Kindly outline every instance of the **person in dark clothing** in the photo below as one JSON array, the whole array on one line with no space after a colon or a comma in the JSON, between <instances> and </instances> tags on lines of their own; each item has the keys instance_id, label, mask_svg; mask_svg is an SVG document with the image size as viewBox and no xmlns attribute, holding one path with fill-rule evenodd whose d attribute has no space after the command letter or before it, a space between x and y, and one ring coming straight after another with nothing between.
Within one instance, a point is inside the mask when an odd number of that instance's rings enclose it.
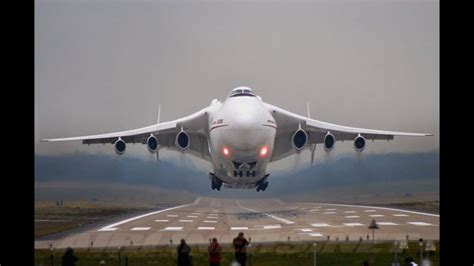
<instances>
[{"instance_id":1,"label":"person in dark clothing","mask_svg":"<svg viewBox=\"0 0 474 266\"><path fill-rule=\"evenodd\" d=\"M78 260L78 259L74 254L74 252L72 248L68 247L65 252L63 256L62 257L62 266L75 266L75 264Z\"/></svg>"},{"instance_id":2,"label":"person in dark clothing","mask_svg":"<svg viewBox=\"0 0 474 266\"><path fill-rule=\"evenodd\" d=\"M177 248L178 258L178 266L190 266L191 264L189 253L191 252L191 248L186 243L184 239L181 239L180 244Z\"/></svg>"},{"instance_id":3,"label":"person in dark clothing","mask_svg":"<svg viewBox=\"0 0 474 266\"><path fill-rule=\"evenodd\" d=\"M218 242L216 238L213 238L212 241L208 247L209 259L209 265L212 266L220 266L220 254L222 249Z\"/></svg>"},{"instance_id":4,"label":"person in dark clothing","mask_svg":"<svg viewBox=\"0 0 474 266\"><path fill-rule=\"evenodd\" d=\"M247 247L249 243L245 238L243 232L240 232L237 237L233 239L233 243L236 261L242 266L245 266L246 262L246 253Z\"/></svg>"}]
</instances>

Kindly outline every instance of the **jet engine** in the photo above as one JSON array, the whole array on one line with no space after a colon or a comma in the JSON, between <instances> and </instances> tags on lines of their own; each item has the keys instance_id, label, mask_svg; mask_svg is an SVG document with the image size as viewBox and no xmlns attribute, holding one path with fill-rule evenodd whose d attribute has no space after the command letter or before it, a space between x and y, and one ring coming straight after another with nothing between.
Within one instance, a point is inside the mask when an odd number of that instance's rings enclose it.
<instances>
[{"instance_id":1,"label":"jet engine","mask_svg":"<svg viewBox=\"0 0 474 266\"><path fill-rule=\"evenodd\" d=\"M354 140L354 149L358 152L362 152L364 149L366 145L366 141L364 137L359 134Z\"/></svg>"},{"instance_id":2,"label":"jet engine","mask_svg":"<svg viewBox=\"0 0 474 266\"><path fill-rule=\"evenodd\" d=\"M302 129L298 129L292 136L292 145L295 150L299 151L303 149L306 144L308 140L308 136L306 132Z\"/></svg>"},{"instance_id":3,"label":"jet engine","mask_svg":"<svg viewBox=\"0 0 474 266\"><path fill-rule=\"evenodd\" d=\"M148 150L151 153L155 153L157 151L158 147L158 140L155 136L151 135L152 136L149 136L146 142Z\"/></svg>"},{"instance_id":4,"label":"jet engine","mask_svg":"<svg viewBox=\"0 0 474 266\"><path fill-rule=\"evenodd\" d=\"M126 149L126 145L125 141L124 141L120 138L118 139L114 142L115 153L120 154L120 155L124 153Z\"/></svg>"},{"instance_id":5,"label":"jet engine","mask_svg":"<svg viewBox=\"0 0 474 266\"><path fill-rule=\"evenodd\" d=\"M182 131L178 133L175 140L175 145L183 151L188 149L190 144L190 140L189 135L184 131Z\"/></svg>"},{"instance_id":6,"label":"jet engine","mask_svg":"<svg viewBox=\"0 0 474 266\"><path fill-rule=\"evenodd\" d=\"M334 135L329 132L325 135L324 140L324 147L326 151L330 151L334 148L335 144L335 140L336 142Z\"/></svg>"}]
</instances>

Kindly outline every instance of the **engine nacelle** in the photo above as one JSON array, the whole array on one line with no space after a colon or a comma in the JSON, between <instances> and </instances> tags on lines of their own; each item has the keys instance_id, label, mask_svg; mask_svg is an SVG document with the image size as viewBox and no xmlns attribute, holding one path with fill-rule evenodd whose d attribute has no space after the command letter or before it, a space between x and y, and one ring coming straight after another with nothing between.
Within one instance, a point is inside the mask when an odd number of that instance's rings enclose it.
<instances>
[{"instance_id":1,"label":"engine nacelle","mask_svg":"<svg viewBox=\"0 0 474 266\"><path fill-rule=\"evenodd\" d=\"M124 141L120 138L118 139L114 142L115 153L120 154L120 155L124 153L126 149L126 145L125 141Z\"/></svg>"},{"instance_id":2,"label":"engine nacelle","mask_svg":"<svg viewBox=\"0 0 474 266\"><path fill-rule=\"evenodd\" d=\"M155 153L157 151L158 147L158 140L155 136L151 135L152 136L149 136L146 142L148 150L151 153Z\"/></svg>"},{"instance_id":3,"label":"engine nacelle","mask_svg":"<svg viewBox=\"0 0 474 266\"><path fill-rule=\"evenodd\" d=\"M361 152L365 149L366 143L366 141L364 137L360 135L358 135L354 140L354 148L357 152Z\"/></svg>"},{"instance_id":4,"label":"engine nacelle","mask_svg":"<svg viewBox=\"0 0 474 266\"><path fill-rule=\"evenodd\" d=\"M326 151L330 151L334 148L336 140L334 136L334 135L329 132L325 135L324 140L324 147Z\"/></svg>"},{"instance_id":5,"label":"engine nacelle","mask_svg":"<svg viewBox=\"0 0 474 266\"><path fill-rule=\"evenodd\" d=\"M293 134L291 139L293 148L298 151L302 150L306 144L308 140L308 136L306 132L302 129L299 129Z\"/></svg>"},{"instance_id":6,"label":"engine nacelle","mask_svg":"<svg viewBox=\"0 0 474 266\"><path fill-rule=\"evenodd\" d=\"M188 149L190 144L190 140L189 135L184 131L182 131L178 133L175 140L175 144L179 149L183 150L183 151Z\"/></svg>"}]
</instances>

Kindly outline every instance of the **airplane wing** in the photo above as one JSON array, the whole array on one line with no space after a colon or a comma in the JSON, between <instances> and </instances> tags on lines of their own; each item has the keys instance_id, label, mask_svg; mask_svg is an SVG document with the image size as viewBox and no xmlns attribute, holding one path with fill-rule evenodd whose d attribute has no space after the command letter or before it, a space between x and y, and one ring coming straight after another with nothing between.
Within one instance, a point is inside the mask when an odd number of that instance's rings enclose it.
<instances>
[{"instance_id":1,"label":"airplane wing","mask_svg":"<svg viewBox=\"0 0 474 266\"><path fill-rule=\"evenodd\" d=\"M323 143L325 135L329 132L334 135L336 141L354 140L359 134L368 140L373 140L377 139L384 140L393 140L395 136L432 136L432 134L399 132L359 128L338 125L320 121L292 113L276 106L264 103L265 106L273 116L277 125L277 130L274 148L272 155L271 161L277 161L293 154L295 151L291 143L292 134L300 127L306 131L308 135L308 140L307 144L314 144ZM308 148L313 145L306 145L306 148Z\"/></svg>"},{"instance_id":2,"label":"airplane wing","mask_svg":"<svg viewBox=\"0 0 474 266\"><path fill-rule=\"evenodd\" d=\"M161 148L167 148L173 150L179 150L175 145L176 135L183 129L189 136L190 142L188 150L186 152L198 157L210 161L210 156L208 146L208 107L186 117L171 121L131 130L103 134L86 136L49 139L41 139L42 142L80 141L84 144L104 144L108 143L112 144L120 138L127 143L138 143L145 144L148 137L152 134L157 137Z\"/></svg>"}]
</instances>

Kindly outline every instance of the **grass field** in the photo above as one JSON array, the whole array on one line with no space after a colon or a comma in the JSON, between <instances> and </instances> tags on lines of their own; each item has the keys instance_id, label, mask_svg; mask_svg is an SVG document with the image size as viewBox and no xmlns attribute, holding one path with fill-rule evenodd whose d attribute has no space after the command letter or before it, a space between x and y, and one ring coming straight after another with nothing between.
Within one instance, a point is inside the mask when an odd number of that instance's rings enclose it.
<instances>
[{"instance_id":1,"label":"grass field","mask_svg":"<svg viewBox=\"0 0 474 266\"><path fill-rule=\"evenodd\" d=\"M317 265L363 265L363 261L367 261L372 265L391 265L394 259L394 244L387 242L373 245L364 241L360 242L324 242L318 243L316 250ZM270 266L313 265L313 243L286 243L264 244L254 243L249 249L247 265L262 266ZM136 247L128 247L121 250L120 255L120 265L177 265L177 258L175 250L176 246L148 247L144 248ZM75 265L99 265L100 261L104 259L105 265L118 265L119 259L119 253L117 248L107 249L79 249L74 251L79 260ZM203 265L208 265L207 251L206 246L192 245L192 258L194 266ZM418 264L419 260L419 247L417 242L410 242L408 250L397 255L400 265L404 265L404 257L412 257ZM51 252L47 250L35 250L35 265L51 265ZM223 245L221 265L230 265L234 256L230 245ZM61 260L64 250L54 250L52 254L54 258L54 265L61 265ZM438 243L435 243L437 250L430 254L431 265L439 265ZM428 256L425 251L424 257Z\"/></svg>"}]
</instances>

